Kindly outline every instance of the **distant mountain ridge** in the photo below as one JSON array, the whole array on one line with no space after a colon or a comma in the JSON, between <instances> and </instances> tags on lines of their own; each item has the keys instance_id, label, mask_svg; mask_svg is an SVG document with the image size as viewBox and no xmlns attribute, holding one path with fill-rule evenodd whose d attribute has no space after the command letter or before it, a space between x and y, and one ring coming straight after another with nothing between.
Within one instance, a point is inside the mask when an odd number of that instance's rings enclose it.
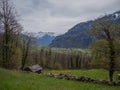
<instances>
[{"instance_id":1,"label":"distant mountain ridge","mask_svg":"<svg viewBox=\"0 0 120 90\"><path fill-rule=\"evenodd\" d=\"M86 31L89 29L92 24L101 19L105 17L116 22L116 23L120 25L120 11L119 11L117 12L116 12L112 14L106 15L102 17L95 20L93 20L85 22L80 23L74 26L73 28L69 29L69 31L62 35L56 37L49 46L51 47L66 48L88 48L89 44L95 39L91 37L86 35Z\"/></svg>"},{"instance_id":2,"label":"distant mountain ridge","mask_svg":"<svg viewBox=\"0 0 120 90\"><path fill-rule=\"evenodd\" d=\"M27 33L31 35L36 45L41 46L48 46L56 36L55 33L51 32L37 32L39 33L29 32L31 33ZM24 33L22 34L26 35L28 34Z\"/></svg>"},{"instance_id":3,"label":"distant mountain ridge","mask_svg":"<svg viewBox=\"0 0 120 90\"><path fill-rule=\"evenodd\" d=\"M46 36L46 35L51 36L55 36L55 33L51 32L41 32L41 31L37 33L32 33L34 37L39 38Z\"/></svg>"}]
</instances>

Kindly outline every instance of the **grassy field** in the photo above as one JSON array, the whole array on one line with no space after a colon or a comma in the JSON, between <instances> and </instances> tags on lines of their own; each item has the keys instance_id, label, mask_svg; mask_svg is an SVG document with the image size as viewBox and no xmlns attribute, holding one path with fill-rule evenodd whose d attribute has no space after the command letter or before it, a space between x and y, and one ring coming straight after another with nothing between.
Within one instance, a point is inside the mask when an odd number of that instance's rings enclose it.
<instances>
[{"instance_id":1,"label":"grassy field","mask_svg":"<svg viewBox=\"0 0 120 90\"><path fill-rule=\"evenodd\" d=\"M64 53L69 53L67 52L71 53L69 52L76 52L74 51L78 52L87 53L85 52L89 53L91 52L87 49L74 48L69 49L63 48L50 48L41 46L37 46L36 49L41 50L42 49L47 50L51 49L53 51L51 52Z\"/></svg>"},{"instance_id":2,"label":"grassy field","mask_svg":"<svg viewBox=\"0 0 120 90\"><path fill-rule=\"evenodd\" d=\"M82 76L91 77L91 78L103 80L109 80L109 76L108 78L109 72L107 71L102 69L96 70L98 69L93 69L91 70L46 70L45 73L51 73L60 74L58 73L68 74ZM114 80L117 81L116 76L117 78L117 74L120 72L115 72L114 76Z\"/></svg>"},{"instance_id":3,"label":"grassy field","mask_svg":"<svg viewBox=\"0 0 120 90\"><path fill-rule=\"evenodd\" d=\"M0 90L120 90L120 87L116 86L116 87L109 86L96 84L88 83L84 83L76 81L74 81L62 80L48 77L41 75L34 74L22 73L14 71L4 70L6 69L0 69ZM66 71L60 71L62 72L74 74L80 75L78 74L84 72L85 71L81 71L73 70L75 71L68 70ZM88 73L91 77L95 77L94 76L93 74L90 74L92 72L88 71ZM101 75L101 77L104 72L104 71L98 70L98 72L103 72ZM56 73L59 71L45 71L48 72L56 72ZM84 73L83 73L84 75L86 74ZM96 72L95 74L97 75ZM99 77L98 75L97 77Z\"/></svg>"}]
</instances>

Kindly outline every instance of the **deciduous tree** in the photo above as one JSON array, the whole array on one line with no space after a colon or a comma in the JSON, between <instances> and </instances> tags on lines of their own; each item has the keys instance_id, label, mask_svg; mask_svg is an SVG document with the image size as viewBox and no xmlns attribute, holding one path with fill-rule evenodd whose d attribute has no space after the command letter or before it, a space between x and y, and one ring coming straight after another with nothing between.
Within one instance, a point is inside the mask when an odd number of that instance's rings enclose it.
<instances>
[{"instance_id":1,"label":"deciduous tree","mask_svg":"<svg viewBox=\"0 0 120 90\"><path fill-rule=\"evenodd\" d=\"M96 36L103 39L107 41L109 50L109 78L112 83L113 80L113 76L115 69L114 71L115 65L115 47L113 43L115 40L116 39L120 37L120 26L118 26L115 22L105 18L101 19L103 20L98 21L92 25L89 31L90 34L94 36Z\"/></svg>"},{"instance_id":2,"label":"deciduous tree","mask_svg":"<svg viewBox=\"0 0 120 90\"><path fill-rule=\"evenodd\" d=\"M0 32L2 35L2 43L1 41L2 47L2 61L3 67L8 68L10 68L10 63L15 52L16 52L15 49L17 46L18 40L17 42L18 38L17 38L19 33L21 32L22 28L20 24L18 22L17 17L18 17L13 4L9 1L11 0L0 0Z\"/></svg>"}]
</instances>

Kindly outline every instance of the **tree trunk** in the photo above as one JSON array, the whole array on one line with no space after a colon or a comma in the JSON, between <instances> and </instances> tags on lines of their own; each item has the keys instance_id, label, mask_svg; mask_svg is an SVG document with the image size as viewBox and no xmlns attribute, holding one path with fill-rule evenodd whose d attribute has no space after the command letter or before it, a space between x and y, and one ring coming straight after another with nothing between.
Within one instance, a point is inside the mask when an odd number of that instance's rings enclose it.
<instances>
[{"instance_id":1,"label":"tree trunk","mask_svg":"<svg viewBox=\"0 0 120 90\"><path fill-rule=\"evenodd\" d=\"M113 79L114 69L115 64L114 66L115 58L115 53L114 49L113 40L109 40L109 42L108 40L109 44L110 53L109 57L110 61L109 64L110 68L109 66L109 78L112 83Z\"/></svg>"},{"instance_id":2,"label":"tree trunk","mask_svg":"<svg viewBox=\"0 0 120 90\"><path fill-rule=\"evenodd\" d=\"M113 44L114 40L113 38L112 38L109 30L105 30L107 37L106 41L107 40L108 41L109 53L109 60L110 58L109 65L109 79L112 83L113 80L113 77L115 64L115 56L114 43Z\"/></svg>"},{"instance_id":3,"label":"tree trunk","mask_svg":"<svg viewBox=\"0 0 120 90\"><path fill-rule=\"evenodd\" d=\"M22 61L21 70L24 70L24 67L26 63L26 61L28 54L30 46L31 39L31 35L29 38L28 36L28 39L27 43L23 46L23 50Z\"/></svg>"}]
</instances>

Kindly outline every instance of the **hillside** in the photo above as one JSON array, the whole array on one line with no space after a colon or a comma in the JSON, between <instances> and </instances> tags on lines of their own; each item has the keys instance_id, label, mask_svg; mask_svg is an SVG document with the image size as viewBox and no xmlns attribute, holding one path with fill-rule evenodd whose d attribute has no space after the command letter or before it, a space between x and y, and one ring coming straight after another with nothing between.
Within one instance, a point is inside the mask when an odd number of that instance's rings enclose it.
<instances>
[{"instance_id":1,"label":"hillside","mask_svg":"<svg viewBox=\"0 0 120 90\"><path fill-rule=\"evenodd\" d=\"M87 35L86 36L86 31L89 29L92 24L99 20L103 18L102 16L101 18L99 18L95 20L84 22L80 23L76 25L72 28L66 33L62 35L58 36L54 39L50 45L52 47L69 48L88 48L88 45L95 39L91 37ZM115 13L104 16L105 17L111 20L117 22L115 23L120 24L120 11L116 12Z\"/></svg>"}]
</instances>

